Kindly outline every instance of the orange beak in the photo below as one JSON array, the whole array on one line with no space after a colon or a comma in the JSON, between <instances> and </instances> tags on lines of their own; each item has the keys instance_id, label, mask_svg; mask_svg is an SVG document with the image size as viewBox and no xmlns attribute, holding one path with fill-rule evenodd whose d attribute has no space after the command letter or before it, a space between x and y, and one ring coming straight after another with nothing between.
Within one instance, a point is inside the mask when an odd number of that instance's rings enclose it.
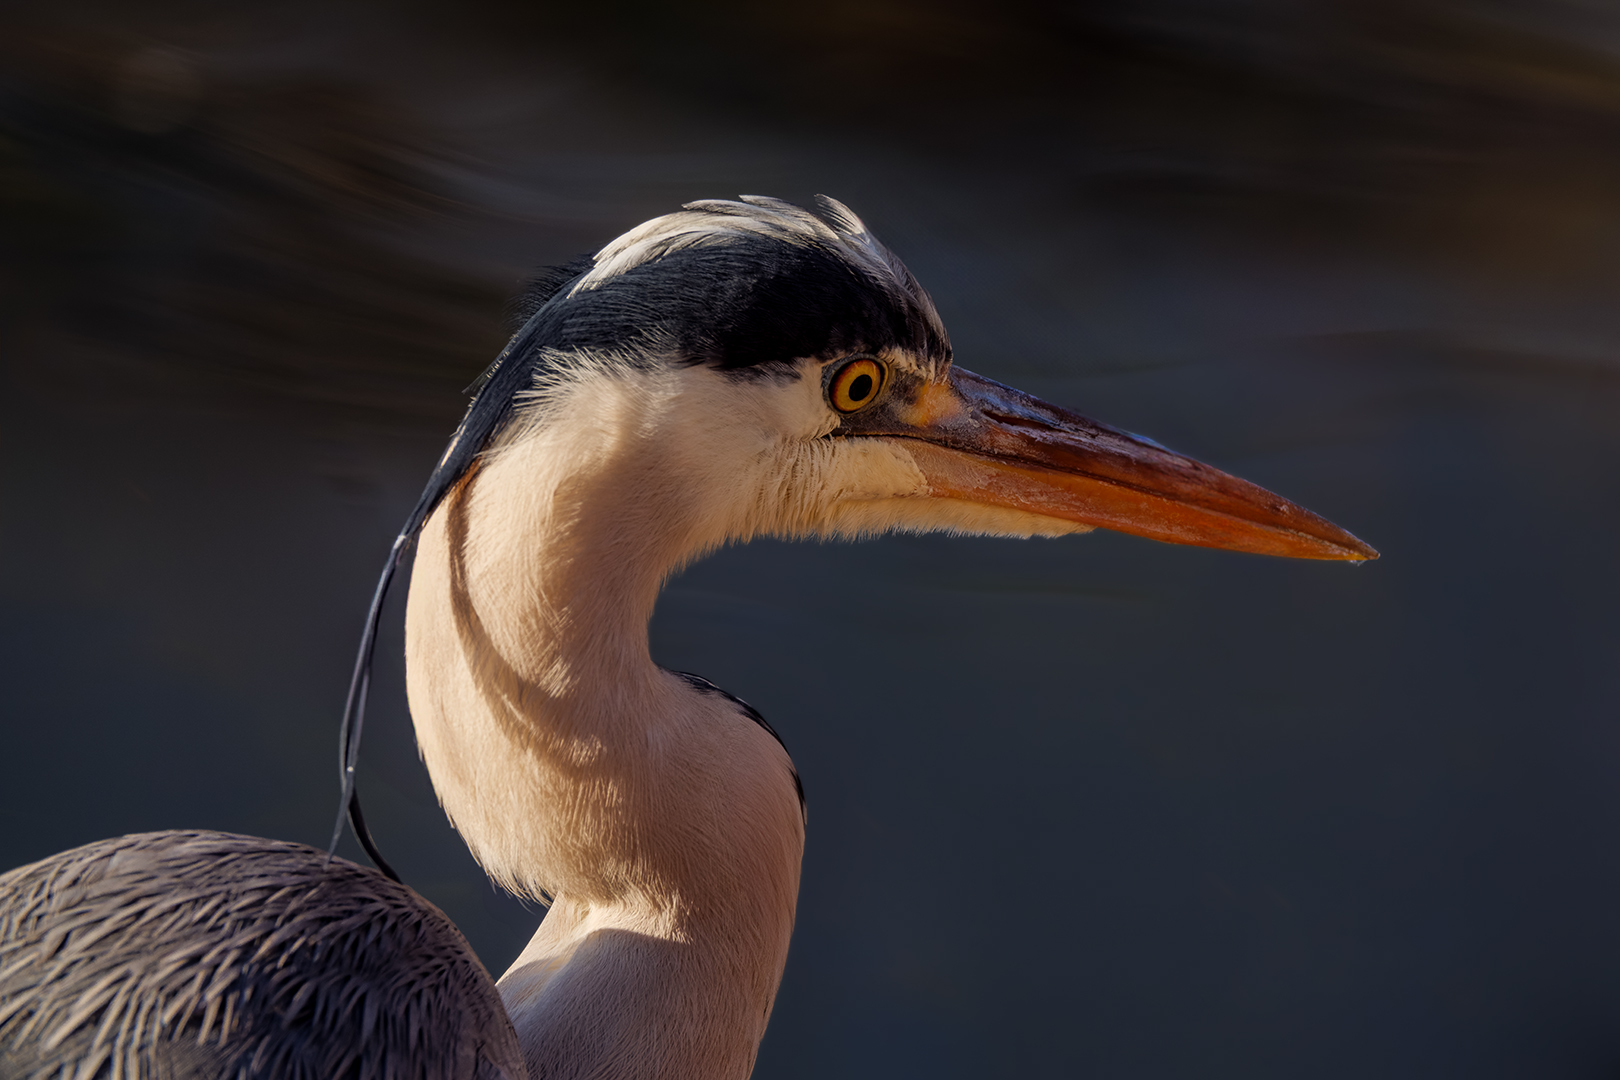
<instances>
[{"instance_id":1,"label":"orange beak","mask_svg":"<svg viewBox=\"0 0 1620 1080\"><path fill-rule=\"evenodd\" d=\"M845 423L850 434L902 437L935 496L1006 507L1169 542L1288 557L1356 561L1376 559L1378 552L1345 530L1302 507L1253 484L1135 436L1046 403L1027 394L953 366L944 381L925 384L911 401L895 398Z\"/></svg>"}]
</instances>

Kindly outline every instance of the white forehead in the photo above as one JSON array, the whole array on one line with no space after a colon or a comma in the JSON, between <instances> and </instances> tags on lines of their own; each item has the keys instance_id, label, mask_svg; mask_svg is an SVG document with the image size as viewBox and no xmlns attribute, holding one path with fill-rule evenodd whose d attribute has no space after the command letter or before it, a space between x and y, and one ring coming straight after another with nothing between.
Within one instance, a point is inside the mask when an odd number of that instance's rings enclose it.
<instances>
[{"instance_id":1,"label":"white forehead","mask_svg":"<svg viewBox=\"0 0 1620 1080\"><path fill-rule=\"evenodd\" d=\"M898 261L878 243L858 216L838 201L823 197L819 200L826 219L782 200L759 196L743 196L740 201L704 200L686 204L681 211L650 220L610 242L594 256L595 266L571 289L569 295L592 289L637 267L682 250L726 246L750 237L762 238L792 246L813 246L835 251L882 280L897 280Z\"/></svg>"}]
</instances>

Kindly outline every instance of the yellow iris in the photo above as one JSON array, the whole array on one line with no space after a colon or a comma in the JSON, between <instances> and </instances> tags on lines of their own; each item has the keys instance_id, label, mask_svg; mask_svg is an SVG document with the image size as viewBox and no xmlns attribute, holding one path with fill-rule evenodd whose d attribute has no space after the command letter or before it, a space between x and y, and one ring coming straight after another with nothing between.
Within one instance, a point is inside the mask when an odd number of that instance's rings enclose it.
<instances>
[{"instance_id":1,"label":"yellow iris","mask_svg":"<svg viewBox=\"0 0 1620 1080\"><path fill-rule=\"evenodd\" d=\"M875 400L883 386L885 375L885 367L875 360L868 358L857 358L848 362L834 374L829 386L828 396L833 407L840 412L849 413L864 408Z\"/></svg>"}]
</instances>

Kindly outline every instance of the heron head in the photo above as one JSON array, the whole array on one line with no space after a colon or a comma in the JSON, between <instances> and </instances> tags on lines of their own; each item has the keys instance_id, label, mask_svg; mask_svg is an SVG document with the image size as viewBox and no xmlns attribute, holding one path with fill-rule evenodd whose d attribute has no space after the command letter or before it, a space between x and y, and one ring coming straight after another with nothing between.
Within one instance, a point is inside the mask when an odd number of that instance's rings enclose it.
<instances>
[{"instance_id":1,"label":"heron head","mask_svg":"<svg viewBox=\"0 0 1620 1080\"><path fill-rule=\"evenodd\" d=\"M822 199L814 212L772 199L747 197L740 201L704 201L640 226L557 276L487 378L442 467L444 490L482 450L572 417L639 464L626 483L651 472L701 523L695 549L755 535L855 535L895 530L1053 536L1102 527L1167 541L1285 556L1358 561L1377 557L1368 545L1300 506L1226 473L954 366L948 335L926 291L851 211L835 201Z\"/></svg>"}]
</instances>

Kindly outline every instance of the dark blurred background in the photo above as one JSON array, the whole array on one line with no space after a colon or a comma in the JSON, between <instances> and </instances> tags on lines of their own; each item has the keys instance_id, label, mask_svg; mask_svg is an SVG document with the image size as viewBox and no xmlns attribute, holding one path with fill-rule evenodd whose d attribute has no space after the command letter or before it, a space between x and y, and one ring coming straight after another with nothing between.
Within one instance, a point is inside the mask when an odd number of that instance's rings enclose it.
<instances>
[{"instance_id":1,"label":"dark blurred background","mask_svg":"<svg viewBox=\"0 0 1620 1080\"><path fill-rule=\"evenodd\" d=\"M757 1076L1615 1077L1620 1067L1620 194L1620 10L1594 0L962 2L696 3L224 4L19 2L0 18L0 868L119 832L201 825L323 844L336 798L335 730L360 621L390 541L466 402L460 391L504 343L509 299L525 278L694 197L828 192L855 207L933 292L964 366L1165 442L1304 502L1384 551L1370 567L1286 563L1099 534L1045 543L912 537L834 546L757 543L694 566L666 592L651 628L658 660L709 677L762 709L792 748L809 792L810 826L798 931ZM450 912L498 975L541 915L491 889L438 812L405 715L396 606L361 773L376 834L409 883ZM888 617L843 620L838 595L881 598Z\"/></svg>"}]
</instances>

